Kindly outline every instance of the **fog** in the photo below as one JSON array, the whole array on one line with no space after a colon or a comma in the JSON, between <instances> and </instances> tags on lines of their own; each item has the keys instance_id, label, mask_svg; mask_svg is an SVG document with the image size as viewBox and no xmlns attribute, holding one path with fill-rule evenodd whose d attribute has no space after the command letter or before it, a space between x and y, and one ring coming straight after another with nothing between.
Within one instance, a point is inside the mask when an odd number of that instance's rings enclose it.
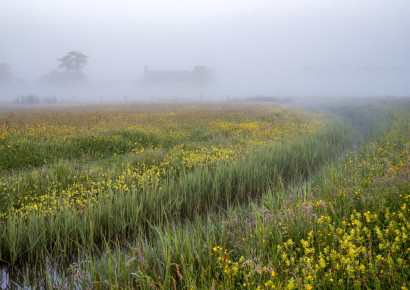
<instances>
[{"instance_id":1,"label":"fog","mask_svg":"<svg viewBox=\"0 0 410 290\"><path fill-rule=\"evenodd\" d=\"M19 96L36 95L42 97L53 96L60 102L109 102L167 100L220 100L261 96L303 98L311 96L410 96L410 2L406 0L268 0L264 1L220 0L175 1L155 0L146 1L70 0L0 0L0 103L12 102ZM75 71L59 66L63 57L73 50L88 56L86 64Z\"/></svg>"}]
</instances>

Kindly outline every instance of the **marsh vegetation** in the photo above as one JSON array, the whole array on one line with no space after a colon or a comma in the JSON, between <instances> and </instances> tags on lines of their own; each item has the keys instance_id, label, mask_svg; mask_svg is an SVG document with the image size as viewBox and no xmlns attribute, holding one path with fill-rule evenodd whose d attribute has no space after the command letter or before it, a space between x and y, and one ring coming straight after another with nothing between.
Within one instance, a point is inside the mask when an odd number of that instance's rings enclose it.
<instances>
[{"instance_id":1,"label":"marsh vegetation","mask_svg":"<svg viewBox=\"0 0 410 290\"><path fill-rule=\"evenodd\" d=\"M407 100L390 101L370 100L348 104L326 103L326 110L303 110L272 103L268 105L220 104L106 106L69 108L59 107L0 112L0 188L1 194L0 257L3 262L3 286L41 287L162 288L285 288L335 287L339 288L404 286L408 279L409 229L408 192L409 104Z\"/></svg>"}]
</instances>

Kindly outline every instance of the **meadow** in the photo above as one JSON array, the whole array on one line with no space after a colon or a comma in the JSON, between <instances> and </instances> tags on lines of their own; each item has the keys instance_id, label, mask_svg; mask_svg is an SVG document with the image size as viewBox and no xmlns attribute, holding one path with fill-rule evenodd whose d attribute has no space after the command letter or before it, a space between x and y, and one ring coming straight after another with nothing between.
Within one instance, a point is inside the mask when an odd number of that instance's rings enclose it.
<instances>
[{"instance_id":1,"label":"meadow","mask_svg":"<svg viewBox=\"0 0 410 290\"><path fill-rule=\"evenodd\" d=\"M0 113L0 187L1 193L0 258L7 267L8 278L23 287L70 288L242 288L361 288L405 287L409 274L407 258L410 246L407 235L409 230L407 202L409 195L408 174L409 120L408 101L389 105L376 101L371 103L327 104L325 110L302 110L277 104L153 105L83 107L79 108L42 108ZM64 266L58 272L49 266L51 261Z\"/></svg>"},{"instance_id":2,"label":"meadow","mask_svg":"<svg viewBox=\"0 0 410 290\"><path fill-rule=\"evenodd\" d=\"M34 212L42 213L46 217L52 214L63 202L69 207L81 212L89 203L98 203L97 198L109 195L109 191L121 191L159 189L164 180L177 177L196 168L212 168L218 163L225 163L240 159L248 149L257 145L260 149L269 146L274 142L290 138L299 134L313 132L322 122L312 114L284 111L280 108L273 108L265 110L258 108L226 108L187 106L168 109L161 107L137 109L113 108L91 111L33 112L29 114L22 112L9 114L2 116L0 157L2 199L1 206L3 224L11 216L25 217Z\"/></svg>"}]
</instances>

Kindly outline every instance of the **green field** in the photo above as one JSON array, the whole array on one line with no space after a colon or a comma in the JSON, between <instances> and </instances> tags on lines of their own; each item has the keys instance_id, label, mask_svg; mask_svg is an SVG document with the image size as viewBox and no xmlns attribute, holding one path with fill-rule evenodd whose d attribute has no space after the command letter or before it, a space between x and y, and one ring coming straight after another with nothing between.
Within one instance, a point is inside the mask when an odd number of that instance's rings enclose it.
<instances>
[{"instance_id":1,"label":"green field","mask_svg":"<svg viewBox=\"0 0 410 290\"><path fill-rule=\"evenodd\" d=\"M303 109L275 104L152 105L36 108L29 110L18 109L0 112L0 197L1 222L0 258L3 262L2 285L39 288L139 288L262 289L365 288L408 287L410 243L410 216L407 202L410 197L408 178L410 136L409 132L410 102L406 99L374 99L358 101L321 103L319 109Z\"/></svg>"}]
</instances>

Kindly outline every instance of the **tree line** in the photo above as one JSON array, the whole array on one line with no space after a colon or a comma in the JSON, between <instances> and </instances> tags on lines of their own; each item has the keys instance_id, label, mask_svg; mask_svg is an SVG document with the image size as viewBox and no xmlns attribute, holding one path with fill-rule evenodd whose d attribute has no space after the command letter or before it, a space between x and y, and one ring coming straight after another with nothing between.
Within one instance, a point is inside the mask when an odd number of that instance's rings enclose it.
<instances>
[{"instance_id":1,"label":"tree line","mask_svg":"<svg viewBox=\"0 0 410 290\"><path fill-rule=\"evenodd\" d=\"M56 85L69 84L71 85L76 84L81 84L86 81L86 77L83 72L83 68L87 65L89 56L84 54L79 51L69 51L62 57L57 59L58 63L57 68L51 71L47 74L41 77L40 81L45 84L58 84ZM6 63L0 63L0 85L11 85L16 82L16 80L12 72L11 66Z\"/></svg>"}]
</instances>

